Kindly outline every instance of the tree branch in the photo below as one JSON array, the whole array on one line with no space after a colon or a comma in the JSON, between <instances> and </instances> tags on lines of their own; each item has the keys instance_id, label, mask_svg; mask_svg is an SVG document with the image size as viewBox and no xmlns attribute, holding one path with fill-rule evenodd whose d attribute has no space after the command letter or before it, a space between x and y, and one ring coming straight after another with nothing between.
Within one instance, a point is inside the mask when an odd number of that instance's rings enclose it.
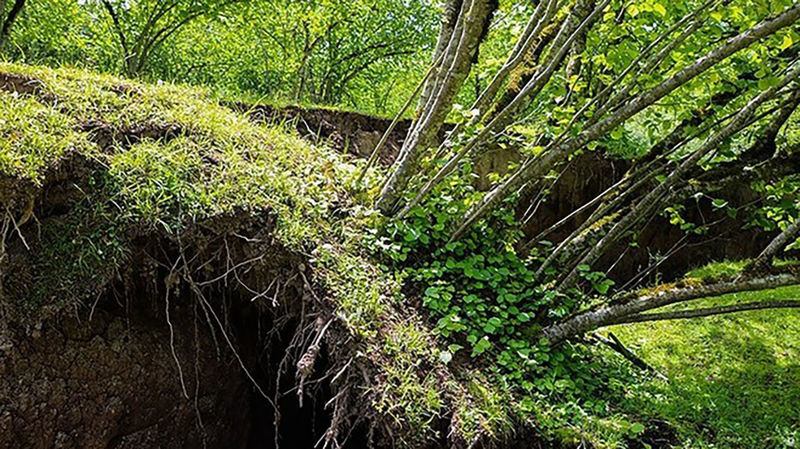
<instances>
[{"instance_id":1,"label":"tree branch","mask_svg":"<svg viewBox=\"0 0 800 449\"><path fill-rule=\"evenodd\" d=\"M612 339L608 339L598 333L593 333L592 337L621 355L637 367L645 371L651 372L653 374L659 379L668 382L668 378L659 372L654 368L643 360L622 344L618 338L614 334L609 332L609 337Z\"/></svg>"},{"instance_id":2,"label":"tree branch","mask_svg":"<svg viewBox=\"0 0 800 449\"><path fill-rule=\"evenodd\" d=\"M109 14L112 19L113 24L121 44L122 48L126 58L129 56L128 44L120 21L117 13L112 5L109 0L103 0L102 2L106 10Z\"/></svg>"},{"instance_id":3,"label":"tree branch","mask_svg":"<svg viewBox=\"0 0 800 449\"><path fill-rule=\"evenodd\" d=\"M4 19L2 25L2 28L0 28L0 43L7 37L9 32L10 32L10 28L18 16L21 12L25 4L25 0L15 0L15 2L8 14ZM3 19L1 16L0 19Z\"/></svg>"},{"instance_id":4,"label":"tree branch","mask_svg":"<svg viewBox=\"0 0 800 449\"><path fill-rule=\"evenodd\" d=\"M683 284L679 284L670 288L660 287L643 293L623 296L617 302L594 309L579 313L565 320L546 327L541 331L551 343L558 343L566 339L610 324L617 323L625 317L637 314L669 305L707 297L713 297L731 293L763 290L792 285L800 283L800 272L791 268L787 268L785 273L744 280L732 281L720 281L715 283L687 286Z\"/></svg>"},{"instance_id":5,"label":"tree branch","mask_svg":"<svg viewBox=\"0 0 800 449\"><path fill-rule=\"evenodd\" d=\"M766 248L762 251L758 257L748 264L742 272L742 276L750 275L766 269L772 262L777 253L789 244L800 232L800 219L797 219L782 232L771 241Z\"/></svg>"},{"instance_id":6,"label":"tree branch","mask_svg":"<svg viewBox=\"0 0 800 449\"><path fill-rule=\"evenodd\" d=\"M639 314L629 315L607 324L611 325L657 321L697 318L748 311L762 310L767 309L794 308L800 308L800 300L772 300L768 301L758 301L725 306L712 307L670 312Z\"/></svg>"}]
</instances>

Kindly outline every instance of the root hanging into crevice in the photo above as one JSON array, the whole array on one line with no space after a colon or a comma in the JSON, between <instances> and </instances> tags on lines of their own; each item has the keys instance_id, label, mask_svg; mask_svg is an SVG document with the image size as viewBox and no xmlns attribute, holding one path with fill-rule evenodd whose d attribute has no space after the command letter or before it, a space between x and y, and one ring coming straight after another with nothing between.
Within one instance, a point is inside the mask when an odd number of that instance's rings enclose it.
<instances>
[{"instance_id":1,"label":"root hanging into crevice","mask_svg":"<svg viewBox=\"0 0 800 449\"><path fill-rule=\"evenodd\" d=\"M185 225L179 234L163 228L131 229L116 237L128 248L125 264L107 276L92 278L97 284L77 286L92 291L87 303L75 303L72 311L41 319L64 334L75 333L75 346L92 344L101 360L94 376L97 392L87 392L87 399L103 404L112 395L120 398L112 413L98 411L81 399L69 406L82 409L114 434L100 435L98 447L134 447L145 438L148 434L163 439L163 447L206 447L213 449L233 446L254 449L286 447L359 448L385 432L367 397L374 374L368 358L359 356L362 349L337 316L322 287L316 284L306 256L282 247L273 236L276 216L269 212L234 211L227 215ZM35 235L37 218L46 223L63 218L36 196L33 215L21 226L25 207L10 208L3 229L15 267L33 270L32 256L42 250L43 240ZM24 297L30 276L3 285L18 288L16 296ZM60 365L50 361L61 354L38 350L41 366ZM27 250L16 236L16 227L31 247ZM67 320L75 321L74 330L59 330ZM26 375L20 364L9 378ZM71 427L88 433L82 422L70 423ZM13 408L24 402L22 397L10 397ZM62 371L78 377L69 364ZM37 432L25 431L26 438L35 436ZM49 427L58 428L58 422L47 422ZM153 408L143 409L147 403L158 404ZM17 335L7 340L25 340Z\"/></svg>"},{"instance_id":2,"label":"root hanging into crevice","mask_svg":"<svg viewBox=\"0 0 800 449\"><path fill-rule=\"evenodd\" d=\"M214 235L215 225L203 230L199 227L151 245L145 253L160 269L155 275L165 280L155 286L162 290L162 311L170 336L169 347L183 397L191 403L199 433L206 426L198 391L204 389L199 384L202 375L197 372L198 344L193 354L180 354L182 343L173 339L179 333L174 330L174 309L190 304L196 333L206 333L208 340L220 340L223 348L218 356L231 358L252 392L243 402L249 404L251 417L250 448L308 447L331 448L361 447L360 442L375 434L360 403L364 390L358 386L369 377L357 370L349 334L340 325L309 278L308 269L299 259L276 267L274 257L268 257L264 246L255 251L252 246L271 244L271 240L240 232ZM186 360L195 359L193 387L186 377ZM198 245L207 231L211 233L209 239ZM265 431L266 422L271 430Z\"/></svg>"},{"instance_id":3,"label":"root hanging into crevice","mask_svg":"<svg viewBox=\"0 0 800 449\"><path fill-rule=\"evenodd\" d=\"M297 395L300 408L303 408L304 385L306 380L313 372L314 366L320 353L322 340L328 328L333 321L332 319L325 322L321 317L317 317L315 325L316 331L316 336L311 344L297 363L295 376L297 387Z\"/></svg>"}]
</instances>

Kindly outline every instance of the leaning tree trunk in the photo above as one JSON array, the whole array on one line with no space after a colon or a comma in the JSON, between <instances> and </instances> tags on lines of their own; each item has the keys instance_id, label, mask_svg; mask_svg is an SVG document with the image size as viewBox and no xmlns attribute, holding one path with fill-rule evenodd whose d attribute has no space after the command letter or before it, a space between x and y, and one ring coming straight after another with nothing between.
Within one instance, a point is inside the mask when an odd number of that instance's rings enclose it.
<instances>
[{"instance_id":1,"label":"leaning tree trunk","mask_svg":"<svg viewBox=\"0 0 800 449\"><path fill-rule=\"evenodd\" d=\"M651 310L670 305L707 297L713 297L732 293L762 290L797 284L800 280L800 274L793 272L740 281L719 282L706 285L679 287L672 289L649 292L592 310L577 314L563 321L544 328L541 332L552 344L556 344L564 340L607 325L624 323L630 317Z\"/></svg>"},{"instance_id":2,"label":"leaning tree trunk","mask_svg":"<svg viewBox=\"0 0 800 449\"><path fill-rule=\"evenodd\" d=\"M760 272L766 270L778 253L791 243L800 233L800 218L792 223L780 234L760 253L758 257L749 264L743 271L744 276Z\"/></svg>"},{"instance_id":3,"label":"leaning tree trunk","mask_svg":"<svg viewBox=\"0 0 800 449\"><path fill-rule=\"evenodd\" d=\"M10 32L12 26L22 11L25 4L25 0L16 0L6 16L6 9L8 0L0 0L0 20L2 21L0 24L0 47L3 46Z\"/></svg>"},{"instance_id":4,"label":"leaning tree trunk","mask_svg":"<svg viewBox=\"0 0 800 449\"><path fill-rule=\"evenodd\" d=\"M422 109L421 115L411 129L398 158L377 202L377 207L385 213L391 213L419 165L420 158L436 139L452 106L454 98L461 88L469 73L481 41L485 37L492 16L498 5L497 0L469 0L462 3L457 25L453 28L441 67L436 77L432 77L428 84L432 86L426 104ZM447 25L449 21L442 22Z\"/></svg>"},{"instance_id":5,"label":"leaning tree trunk","mask_svg":"<svg viewBox=\"0 0 800 449\"><path fill-rule=\"evenodd\" d=\"M450 39L454 32L464 0L448 0L444 7L441 21L439 34L433 56L432 61L434 67L430 76L425 80L423 89L419 101L417 116L421 115L423 109L429 100L443 65L441 61L449 43Z\"/></svg>"}]
</instances>

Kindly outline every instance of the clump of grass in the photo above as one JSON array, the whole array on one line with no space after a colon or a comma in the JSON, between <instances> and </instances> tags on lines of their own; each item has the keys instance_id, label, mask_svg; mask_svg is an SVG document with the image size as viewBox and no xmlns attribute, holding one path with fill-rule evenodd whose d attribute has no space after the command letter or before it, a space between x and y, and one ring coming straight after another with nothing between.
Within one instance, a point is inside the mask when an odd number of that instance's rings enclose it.
<instances>
[{"instance_id":1,"label":"clump of grass","mask_svg":"<svg viewBox=\"0 0 800 449\"><path fill-rule=\"evenodd\" d=\"M468 376L469 380L460 396L456 399L456 408L453 426L466 442L473 443L482 438L502 438L504 434L512 430L513 398L508 394L499 389L491 387L493 383L482 373L475 371L471 371Z\"/></svg>"},{"instance_id":2,"label":"clump of grass","mask_svg":"<svg viewBox=\"0 0 800 449\"><path fill-rule=\"evenodd\" d=\"M442 387L435 370L415 369L409 371L409 367L423 368L424 365L435 366L436 361L430 347L431 335L416 323L396 323L383 335L381 368L386 374L385 385L391 386L375 392L378 399L377 405L380 412L392 417L405 428L410 430L415 441L407 441L409 447L423 442L427 436L425 429L430 429L433 420L439 417L440 412L443 408L446 389Z\"/></svg>"},{"instance_id":3,"label":"clump of grass","mask_svg":"<svg viewBox=\"0 0 800 449\"><path fill-rule=\"evenodd\" d=\"M0 91L0 174L22 180L27 180L37 186L41 183L45 170L58 162L66 152L72 150L88 154L92 153L92 146L84 136L74 131L70 125L70 118L57 110L28 97Z\"/></svg>"}]
</instances>

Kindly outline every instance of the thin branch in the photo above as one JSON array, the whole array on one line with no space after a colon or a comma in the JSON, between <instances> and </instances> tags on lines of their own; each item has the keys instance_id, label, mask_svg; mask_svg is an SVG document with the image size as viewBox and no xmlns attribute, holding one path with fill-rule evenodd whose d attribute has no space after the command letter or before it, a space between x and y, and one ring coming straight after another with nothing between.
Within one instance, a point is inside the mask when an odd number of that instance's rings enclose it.
<instances>
[{"instance_id":1,"label":"thin branch","mask_svg":"<svg viewBox=\"0 0 800 449\"><path fill-rule=\"evenodd\" d=\"M127 40L120 22L119 17L113 6L109 0L103 0L102 3L112 19L113 24L116 31L122 47L126 57L127 57L129 53Z\"/></svg>"},{"instance_id":2,"label":"thin branch","mask_svg":"<svg viewBox=\"0 0 800 449\"><path fill-rule=\"evenodd\" d=\"M726 306L712 307L670 312L639 314L630 315L607 324L611 325L645 322L696 318L727 314L748 311L771 309L800 308L800 300L771 300L767 301L757 301Z\"/></svg>"},{"instance_id":3,"label":"thin branch","mask_svg":"<svg viewBox=\"0 0 800 449\"><path fill-rule=\"evenodd\" d=\"M388 128L386 130L378 143L372 152L365 166L356 181L356 185L360 185L365 175L375 162L379 153L396 127L421 91L426 84L431 75L443 58L442 53L431 65L422 79L399 112L398 112Z\"/></svg>"},{"instance_id":4,"label":"thin branch","mask_svg":"<svg viewBox=\"0 0 800 449\"><path fill-rule=\"evenodd\" d=\"M622 344L618 338L613 333L609 332L610 340L600 334L595 332L591 336L601 343L607 346L621 355L637 367L653 374L659 379L668 383L669 379L654 368L643 360Z\"/></svg>"}]
</instances>

